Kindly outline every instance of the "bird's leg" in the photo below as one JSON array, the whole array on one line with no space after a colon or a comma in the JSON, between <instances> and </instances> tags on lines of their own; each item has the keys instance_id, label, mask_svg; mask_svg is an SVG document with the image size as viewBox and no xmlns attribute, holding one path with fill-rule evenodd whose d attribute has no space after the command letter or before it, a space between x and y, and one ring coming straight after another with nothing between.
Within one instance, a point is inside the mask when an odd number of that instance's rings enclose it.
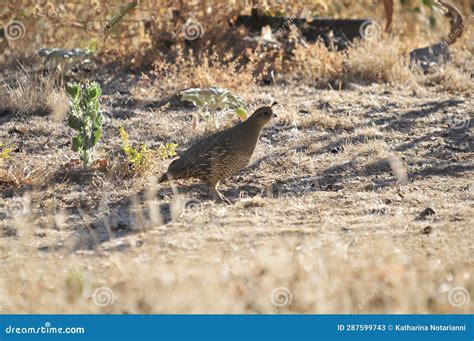
<instances>
[{"instance_id":1,"label":"bird's leg","mask_svg":"<svg viewBox=\"0 0 474 341\"><path fill-rule=\"evenodd\" d=\"M209 197L213 200L217 201L218 202L223 202L229 204L231 204L231 202L223 195L217 190L217 185L218 187L219 182L215 183L208 183L209 193Z\"/></svg>"}]
</instances>

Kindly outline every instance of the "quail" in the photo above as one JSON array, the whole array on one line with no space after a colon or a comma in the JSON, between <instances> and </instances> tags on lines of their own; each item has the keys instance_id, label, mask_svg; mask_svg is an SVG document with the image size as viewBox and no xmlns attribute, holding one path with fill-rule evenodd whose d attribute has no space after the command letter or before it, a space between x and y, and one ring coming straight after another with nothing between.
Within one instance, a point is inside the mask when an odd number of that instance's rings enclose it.
<instances>
[{"instance_id":1,"label":"quail","mask_svg":"<svg viewBox=\"0 0 474 341\"><path fill-rule=\"evenodd\" d=\"M258 109L246 120L230 128L220 131L202 139L193 145L187 150L177 159L171 162L166 173L161 176L158 181L160 183L168 179L175 180L193 178L200 180L208 185L209 196L216 201L228 201L217 189L220 180L229 177L248 165L257 143L261 130L270 120L277 116L273 112L272 107L277 103L274 103L270 106L265 106Z\"/></svg>"}]
</instances>

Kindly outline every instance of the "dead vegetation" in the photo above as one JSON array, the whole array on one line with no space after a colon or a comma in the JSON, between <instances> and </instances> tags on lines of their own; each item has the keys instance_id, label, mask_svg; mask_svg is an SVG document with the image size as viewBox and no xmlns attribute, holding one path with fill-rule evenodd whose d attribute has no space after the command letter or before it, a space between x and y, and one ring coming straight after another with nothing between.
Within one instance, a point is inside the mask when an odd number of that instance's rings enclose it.
<instances>
[{"instance_id":1,"label":"dead vegetation","mask_svg":"<svg viewBox=\"0 0 474 341\"><path fill-rule=\"evenodd\" d=\"M385 40L364 40L354 44L348 54L348 70L349 76L356 80L363 80L368 82L383 83L388 83L402 85L415 85L417 70L410 70L409 60L402 56L406 54L397 38Z\"/></svg>"},{"instance_id":2,"label":"dead vegetation","mask_svg":"<svg viewBox=\"0 0 474 341\"><path fill-rule=\"evenodd\" d=\"M45 116L50 115L59 120L65 117L68 107L67 100L62 85L57 83L58 78L54 75L45 76L34 73L28 74L26 69L22 75L23 70L23 66L19 66L19 72L7 76L7 80L3 77L2 81L0 96L0 117L12 115L17 115L18 117L35 116Z\"/></svg>"}]
</instances>

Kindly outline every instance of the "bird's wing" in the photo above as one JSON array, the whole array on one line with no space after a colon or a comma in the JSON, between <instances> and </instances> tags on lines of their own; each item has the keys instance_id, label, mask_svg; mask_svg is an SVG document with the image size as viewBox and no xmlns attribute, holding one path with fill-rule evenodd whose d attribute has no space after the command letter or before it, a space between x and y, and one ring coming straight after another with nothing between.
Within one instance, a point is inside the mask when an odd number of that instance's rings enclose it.
<instances>
[{"instance_id":1,"label":"bird's wing","mask_svg":"<svg viewBox=\"0 0 474 341\"><path fill-rule=\"evenodd\" d=\"M192 146L181 155L180 158L172 162L169 167L168 172L177 179L181 178L185 178L193 176L203 176L209 173L213 164L219 161L220 156L225 149L227 143L226 132L219 132L203 139Z\"/></svg>"}]
</instances>

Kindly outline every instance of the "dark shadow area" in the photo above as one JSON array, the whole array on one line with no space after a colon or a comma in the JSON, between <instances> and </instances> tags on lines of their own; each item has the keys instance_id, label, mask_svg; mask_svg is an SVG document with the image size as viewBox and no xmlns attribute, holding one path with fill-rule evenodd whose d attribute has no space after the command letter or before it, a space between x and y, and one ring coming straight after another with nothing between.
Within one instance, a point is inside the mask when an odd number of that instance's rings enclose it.
<instances>
[{"instance_id":1,"label":"dark shadow area","mask_svg":"<svg viewBox=\"0 0 474 341\"><path fill-rule=\"evenodd\" d=\"M19 114L16 110L9 108L0 108L0 126L12 120L19 120L17 121L23 122L28 121L28 118L31 117L35 116L42 117L46 117L50 115L51 110L48 108L38 108L30 112L23 114Z\"/></svg>"},{"instance_id":2,"label":"dark shadow area","mask_svg":"<svg viewBox=\"0 0 474 341\"><path fill-rule=\"evenodd\" d=\"M374 120L374 123L379 126L384 126L384 129L390 130L394 130L402 132L407 132L411 131L414 126L413 124L416 119L423 118L433 113L447 109L452 109L465 102L464 100L460 100L450 99L451 100L439 101L434 101L423 104L420 109L410 110L400 116L394 115L390 116L385 113L382 117Z\"/></svg>"},{"instance_id":3,"label":"dark shadow area","mask_svg":"<svg viewBox=\"0 0 474 341\"><path fill-rule=\"evenodd\" d=\"M411 137L413 134L408 135L408 139L397 144L389 141L392 150L404 153L402 161L407 168L407 176L410 181L431 176L454 176L474 171L474 163L468 154L473 152L474 138L470 132L474 124L473 119L450 126L448 116L439 123L431 123L440 127L449 127L444 129L433 129L425 134ZM385 187L397 185L398 181L387 159L371 160L349 158L343 162L318 171L314 174L297 176L278 181L273 186L274 197L288 196L299 196L311 191L337 191L352 183L360 181L364 190L373 190ZM401 130L406 133L416 128L417 120L440 111L445 113L450 109L455 108L466 101L454 99L443 101L434 101L424 104L420 110L410 110L400 116L387 112L384 118L379 118L374 121L377 126L381 126L381 134L374 136L358 135L350 138L346 137L333 140L329 142L323 147L310 152L311 140L300 146L288 149L284 152L264 156L242 171L242 175L249 175L264 162L271 164L273 160L282 159L290 150L296 150L314 156L325 153L340 154L344 155L344 145L349 143L354 145L361 144L375 140L385 140L383 132L387 130ZM320 136L314 136L315 143L320 143Z\"/></svg>"},{"instance_id":4,"label":"dark shadow area","mask_svg":"<svg viewBox=\"0 0 474 341\"><path fill-rule=\"evenodd\" d=\"M329 143L322 148L314 151L307 155L315 155L325 153L339 153L344 151L344 145L349 143L355 145L368 142L372 140L383 140L385 136L381 135L371 136L362 135L358 135L353 137L347 138L347 137L336 140Z\"/></svg>"},{"instance_id":5,"label":"dark shadow area","mask_svg":"<svg viewBox=\"0 0 474 341\"><path fill-rule=\"evenodd\" d=\"M173 95L158 99L157 100L152 98L148 99L129 99L127 102L123 101L118 103L118 106L122 106L131 109L137 109L137 108L145 110L150 109L159 109L163 108L163 112L175 111L180 109L189 110L198 110L192 103L185 101L181 101L181 97L178 93ZM114 104L116 107L117 105L115 102Z\"/></svg>"},{"instance_id":6,"label":"dark shadow area","mask_svg":"<svg viewBox=\"0 0 474 341\"><path fill-rule=\"evenodd\" d=\"M31 192L34 187L31 185L21 185L18 187L15 185L0 182L0 198L4 199L8 198L17 197L21 197L26 193Z\"/></svg>"},{"instance_id":7,"label":"dark shadow area","mask_svg":"<svg viewBox=\"0 0 474 341\"><path fill-rule=\"evenodd\" d=\"M102 243L129 235L138 233L145 232L152 226L162 226L167 224L172 221L173 215L172 210L175 210L175 214L191 214L193 210L198 210L202 209L202 203L208 200L206 192L206 186L201 184L194 184L190 185L178 185L178 190L182 197L176 201L169 186L164 186L157 194L155 198L146 198L150 195L145 191L139 192L135 195L123 198L116 202L101 204L95 209L90 210L86 213L79 210L75 213L82 217L83 228L77 230L78 236L75 242L74 250L91 250L99 248ZM154 200L159 198L168 202L156 204Z\"/></svg>"}]
</instances>

